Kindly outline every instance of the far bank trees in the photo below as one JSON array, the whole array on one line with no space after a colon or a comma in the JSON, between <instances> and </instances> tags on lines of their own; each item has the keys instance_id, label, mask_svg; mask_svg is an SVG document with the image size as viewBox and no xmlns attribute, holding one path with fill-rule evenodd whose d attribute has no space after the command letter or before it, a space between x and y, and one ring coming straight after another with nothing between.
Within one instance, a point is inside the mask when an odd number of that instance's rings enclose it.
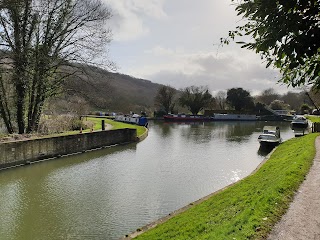
<instances>
[{"instance_id":1,"label":"far bank trees","mask_svg":"<svg viewBox=\"0 0 320 240\"><path fill-rule=\"evenodd\" d=\"M110 31L104 27L111 16L109 9L99 0L1 0L0 5L0 26L1 30L0 39L0 113L8 132L12 133L16 131L20 134L37 131L43 107L46 99L58 93L63 81L78 71L75 63L93 64L92 60L103 52L106 45L111 41Z\"/></svg>"},{"instance_id":2,"label":"far bank trees","mask_svg":"<svg viewBox=\"0 0 320 240\"><path fill-rule=\"evenodd\" d=\"M250 94L251 93L241 88L232 88L227 91L227 97L226 99L229 105L237 111L246 110L251 110L254 108L254 104L253 99Z\"/></svg>"},{"instance_id":3,"label":"far bank trees","mask_svg":"<svg viewBox=\"0 0 320 240\"><path fill-rule=\"evenodd\" d=\"M166 114L167 114L174 111L175 105L175 95L177 91L177 90L169 86L162 86L159 88L154 100L156 105L160 111L162 111Z\"/></svg>"},{"instance_id":4,"label":"far bank trees","mask_svg":"<svg viewBox=\"0 0 320 240\"><path fill-rule=\"evenodd\" d=\"M207 107L208 107L212 106L214 102L214 98L213 97L209 92L208 88L206 87L191 86L182 90L181 96L179 98L179 102L182 107L186 107L193 115L197 115L200 111Z\"/></svg>"}]
</instances>

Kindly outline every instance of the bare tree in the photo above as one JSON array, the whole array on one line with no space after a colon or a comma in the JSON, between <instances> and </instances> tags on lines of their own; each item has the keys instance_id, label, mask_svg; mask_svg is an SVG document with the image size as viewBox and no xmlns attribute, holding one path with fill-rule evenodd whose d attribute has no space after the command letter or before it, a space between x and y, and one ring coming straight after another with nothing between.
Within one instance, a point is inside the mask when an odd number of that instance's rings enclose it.
<instances>
[{"instance_id":1,"label":"bare tree","mask_svg":"<svg viewBox=\"0 0 320 240\"><path fill-rule=\"evenodd\" d=\"M179 102L182 107L187 107L190 112L195 115L197 114L206 107L212 106L212 104L215 100L209 92L208 88L206 87L202 87L192 86L184 89L179 99Z\"/></svg>"},{"instance_id":2,"label":"bare tree","mask_svg":"<svg viewBox=\"0 0 320 240\"><path fill-rule=\"evenodd\" d=\"M277 100L275 99L279 99L280 95L278 93L277 94L273 88L269 88L265 90L260 94L262 95L257 96L257 99L258 101L267 105L270 105L272 101Z\"/></svg>"},{"instance_id":3,"label":"bare tree","mask_svg":"<svg viewBox=\"0 0 320 240\"><path fill-rule=\"evenodd\" d=\"M155 97L154 102L155 100L155 105L162 110L167 114L170 112L173 112L175 106L174 97L177 91L173 88L170 86L161 86L158 90L157 94Z\"/></svg>"},{"instance_id":4,"label":"bare tree","mask_svg":"<svg viewBox=\"0 0 320 240\"><path fill-rule=\"evenodd\" d=\"M215 97L216 101L216 102L218 109L223 110L225 110L226 106L226 99L227 95L225 91L219 91L216 95Z\"/></svg>"},{"instance_id":5,"label":"bare tree","mask_svg":"<svg viewBox=\"0 0 320 240\"><path fill-rule=\"evenodd\" d=\"M4 104L0 105L1 116L7 124L8 132L14 132L13 115L15 118L19 133L32 132L37 130L43 106L46 99L56 94L60 89L62 82L70 76L79 71L77 63L93 64L94 59L99 56L111 39L110 31L105 28L105 23L111 16L109 9L99 0L1 0L0 5L0 27L2 31L0 38L0 49L3 58L11 59L6 65L7 69L11 69L11 78L9 82L13 90L14 108L10 111L6 111ZM5 97L4 92L0 90L2 104Z\"/></svg>"}]
</instances>

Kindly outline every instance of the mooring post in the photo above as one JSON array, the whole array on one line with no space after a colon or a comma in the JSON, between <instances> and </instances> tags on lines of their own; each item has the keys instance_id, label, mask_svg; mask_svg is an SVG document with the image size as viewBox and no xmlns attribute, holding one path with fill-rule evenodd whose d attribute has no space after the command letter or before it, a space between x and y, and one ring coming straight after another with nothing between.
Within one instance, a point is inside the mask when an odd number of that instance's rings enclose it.
<instances>
[{"instance_id":1,"label":"mooring post","mask_svg":"<svg viewBox=\"0 0 320 240\"><path fill-rule=\"evenodd\" d=\"M102 129L104 132L105 128L105 120L102 120Z\"/></svg>"}]
</instances>

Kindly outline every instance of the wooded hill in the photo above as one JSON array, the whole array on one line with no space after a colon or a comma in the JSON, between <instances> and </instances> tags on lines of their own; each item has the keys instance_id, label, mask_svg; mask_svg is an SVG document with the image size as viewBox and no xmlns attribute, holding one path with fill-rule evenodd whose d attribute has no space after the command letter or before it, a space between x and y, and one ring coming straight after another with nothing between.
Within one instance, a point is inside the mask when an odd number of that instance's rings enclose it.
<instances>
[{"instance_id":1,"label":"wooded hill","mask_svg":"<svg viewBox=\"0 0 320 240\"><path fill-rule=\"evenodd\" d=\"M105 112L120 112L127 113L131 111L139 113L145 111L150 113L154 111L154 98L158 90L161 85L153 83L148 80L140 79L118 73L114 73L95 67L90 67L86 66L85 68L81 67L82 74L77 74L65 82L63 86L62 93L50 101L47 109L51 112L61 113L66 112L77 112L83 114L90 112L100 111Z\"/></svg>"}]
</instances>

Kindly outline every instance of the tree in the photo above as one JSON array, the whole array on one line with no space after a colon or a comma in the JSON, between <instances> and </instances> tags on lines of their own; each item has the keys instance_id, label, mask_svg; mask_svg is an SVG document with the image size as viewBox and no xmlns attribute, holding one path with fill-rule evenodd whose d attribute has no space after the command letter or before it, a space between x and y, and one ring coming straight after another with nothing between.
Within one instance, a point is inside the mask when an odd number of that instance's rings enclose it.
<instances>
[{"instance_id":1,"label":"tree","mask_svg":"<svg viewBox=\"0 0 320 240\"><path fill-rule=\"evenodd\" d=\"M309 114L310 113L312 109L311 108L308 104L302 104L300 108L300 113L303 114Z\"/></svg>"},{"instance_id":2,"label":"tree","mask_svg":"<svg viewBox=\"0 0 320 240\"><path fill-rule=\"evenodd\" d=\"M290 106L290 105L287 104L283 101L276 99L278 100L275 100L272 102L271 103L269 106L271 109L276 110L289 110Z\"/></svg>"},{"instance_id":3,"label":"tree","mask_svg":"<svg viewBox=\"0 0 320 240\"><path fill-rule=\"evenodd\" d=\"M238 26L235 31L229 31L229 39L221 39L221 42L228 44L230 38L234 40L238 36L249 36L252 42L240 42L243 48L254 50L262 56L267 62L267 67L272 65L280 69L283 74L281 81L294 87L306 84L314 85L318 90L320 87L320 28L319 22L320 2L317 0L294 0L290 1L280 0L281 1L253 0L251 1L245 0L235 2L237 14L242 16L246 20L244 25Z\"/></svg>"},{"instance_id":4,"label":"tree","mask_svg":"<svg viewBox=\"0 0 320 240\"><path fill-rule=\"evenodd\" d=\"M2 76L0 80L0 112L9 133L13 133L16 124L20 133L37 131L43 106L46 99L58 93L63 81L78 71L76 63L91 63L94 58L103 51L105 47L110 41L110 31L104 28L106 22L111 16L110 10L99 0L3 0L0 4L0 47L2 67ZM5 85L13 90L9 99ZM14 107L8 109L9 105Z\"/></svg>"},{"instance_id":5,"label":"tree","mask_svg":"<svg viewBox=\"0 0 320 240\"><path fill-rule=\"evenodd\" d=\"M224 91L220 91L216 94L215 98L218 109L223 110L225 110L226 106L226 92Z\"/></svg>"},{"instance_id":6,"label":"tree","mask_svg":"<svg viewBox=\"0 0 320 240\"><path fill-rule=\"evenodd\" d=\"M176 93L176 89L173 88L169 86L161 86L158 90L157 94L155 97L154 101L156 106L162 110L167 114L174 111L175 104L174 99L174 97Z\"/></svg>"},{"instance_id":7,"label":"tree","mask_svg":"<svg viewBox=\"0 0 320 240\"><path fill-rule=\"evenodd\" d=\"M303 91L301 92L292 92L290 91L286 93L279 98L277 99L279 99L285 102L285 103L290 105L291 109L295 110L295 111L299 112L302 104L305 103L307 104L311 104L310 100L308 98Z\"/></svg>"},{"instance_id":8,"label":"tree","mask_svg":"<svg viewBox=\"0 0 320 240\"><path fill-rule=\"evenodd\" d=\"M253 99L248 91L245 90L241 88L232 88L227 91L227 97L226 99L229 105L235 109L236 111L247 110L251 110L254 108L254 104Z\"/></svg>"},{"instance_id":9,"label":"tree","mask_svg":"<svg viewBox=\"0 0 320 240\"><path fill-rule=\"evenodd\" d=\"M190 112L194 115L196 115L202 110L206 107L207 107L211 106L214 100L207 87L203 87L191 86L182 90L181 96L179 98L179 102L182 107L187 107Z\"/></svg>"},{"instance_id":10,"label":"tree","mask_svg":"<svg viewBox=\"0 0 320 240\"><path fill-rule=\"evenodd\" d=\"M274 100L277 99L279 99L279 94L277 94L273 88L270 88L265 90L260 94L262 95L257 96L257 100L260 102L265 104L268 105Z\"/></svg>"}]
</instances>

